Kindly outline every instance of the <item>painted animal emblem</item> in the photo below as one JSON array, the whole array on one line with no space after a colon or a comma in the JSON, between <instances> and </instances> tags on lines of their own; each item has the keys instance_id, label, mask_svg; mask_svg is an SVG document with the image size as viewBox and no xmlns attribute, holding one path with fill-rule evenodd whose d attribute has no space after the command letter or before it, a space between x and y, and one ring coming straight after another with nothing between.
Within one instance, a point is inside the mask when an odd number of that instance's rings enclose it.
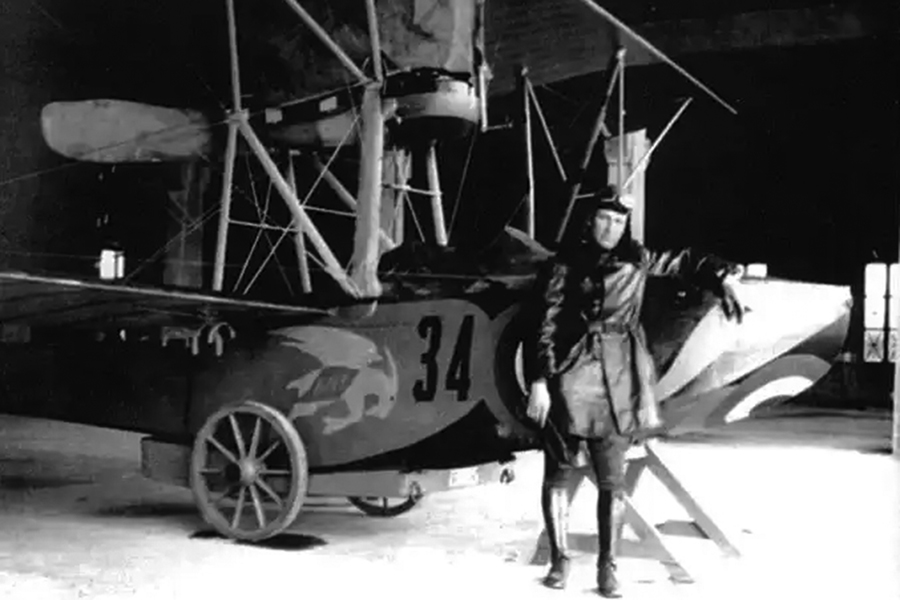
<instances>
[{"instance_id":1,"label":"painted animal emblem","mask_svg":"<svg viewBox=\"0 0 900 600\"><path fill-rule=\"evenodd\" d=\"M285 338L282 345L294 348L317 359L321 366L289 382L285 389L296 391L298 399L288 416L291 420L322 414L323 434L329 435L360 422L366 417L387 418L395 404L399 386L396 362L387 346L380 347L371 340L347 330L317 326L309 326L279 330L279 334Z\"/></svg>"}]
</instances>

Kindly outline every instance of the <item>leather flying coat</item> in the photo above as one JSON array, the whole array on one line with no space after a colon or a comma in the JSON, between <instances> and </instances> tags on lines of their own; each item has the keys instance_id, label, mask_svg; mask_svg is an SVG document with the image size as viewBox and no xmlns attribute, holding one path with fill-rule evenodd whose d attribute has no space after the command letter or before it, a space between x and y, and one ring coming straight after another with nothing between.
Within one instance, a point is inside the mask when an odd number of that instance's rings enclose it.
<instances>
[{"instance_id":1,"label":"leather flying coat","mask_svg":"<svg viewBox=\"0 0 900 600\"><path fill-rule=\"evenodd\" d=\"M661 426L658 407L652 388L657 377L640 318L647 277L651 275L679 276L702 288L721 293L723 277L736 270L734 265L709 255L699 255L689 249L677 252L653 252L631 240L624 240L614 251L600 251L592 244L585 244L575 252L553 258L538 287L540 311L536 351L536 377L546 379L551 396L550 420L560 433L586 438L598 438L616 434L626 436Z\"/></svg>"}]
</instances>

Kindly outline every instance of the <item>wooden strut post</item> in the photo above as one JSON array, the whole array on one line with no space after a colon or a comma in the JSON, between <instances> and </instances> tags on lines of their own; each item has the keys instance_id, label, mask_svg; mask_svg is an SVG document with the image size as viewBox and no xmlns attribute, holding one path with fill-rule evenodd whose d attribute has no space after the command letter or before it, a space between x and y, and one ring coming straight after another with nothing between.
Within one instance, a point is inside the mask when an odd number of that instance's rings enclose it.
<instances>
[{"instance_id":1,"label":"wooden strut post","mask_svg":"<svg viewBox=\"0 0 900 600\"><path fill-rule=\"evenodd\" d=\"M230 214L234 171L236 156L239 124L235 116L241 111L241 88L237 44L236 18L234 8L234 0L226 0L226 8L229 38L231 83L232 87L232 113L229 118L222 188L220 203L220 210L217 234L217 243L212 286L214 291L221 292L223 288L225 263L227 251L228 230L230 222Z\"/></svg>"},{"instance_id":2,"label":"wooden strut post","mask_svg":"<svg viewBox=\"0 0 900 600\"><path fill-rule=\"evenodd\" d=\"M528 71L527 67L522 67L519 78L520 90L522 97L523 119L522 123L526 155L526 219L526 234L533 239L535 235L535 192L533 158L533 151L530 102Z\"/></svg>"},{"instance_id":3,"label":"wooden strut post","mask_svg":"<svg viewBox=\"0 0 900 600\"><path fill-rule=\"evenodd\" d=\"M620 196L627 192L623 186L624 172L625 148L627 141L625 133L625 126L624 122L625 114L625 55L626 51L623 47L617 54L618 59L620 63L618 89L619 94L618 113L618 151L617 178L616 182L617 190L617 195Z\"/></svg>"},{"instance_id":4,"label":"wooden strut post","mask_svg":"<svg viewBox=\"0 0 900 600\"><path fill-rule=\"evenodd\" d=\"M436 242L439 246L447 246L448 240L445 224L441 190L437 159L436 144L432 142L428 148L427 157L427 169L429 188Z\"/></svg>"},{"instance_id":5,"label":"wooden strut post","mask_svg":"<svg viewBox=\"0 0 900 600\"><path fill-rule=\"evenodd\" d=\"M306 250L305 238L301 224L295 220L295 244L300 272L302 290L307 294L312 292L312 286ZM288 184L295 195L297 194L296 172L294 161L294 151L288 151L287 156L288 163L286 176Z\"/></svg>"},{"instance_id":6,"label":"wooden strut post","mask_svg":"<svg viewBox=\"0 0 900 600\"><path fill-rule=\"evenodd\" d=\"M351 258L350 277L364 298L377 298L383 293L377 270L380 258L380 236L383 232L381 226L382 184L384 161L384 139L385 115L382 103L383 72L377 13L374 0L365 0L375 82L367 84L362 101L362 129L360 137L360 169L353 254Z\"/></svg>"},{"instance_id":7,"label":"wooden strut post","mask_svg":"<svg viewBox=\"0 0 900 600\"><path fill-rule=\"evenodd\" d=\"M236 122L228 122L228 133L225 156L224 172L220 202L220 209L217 233L217 242L213 278L213 290L219 292L223 290L225 264L227 252L228 236L234 172L238 137L238 126Z\"/></svg>"},{"instance_id":8,"label":"wooden strut post","mask_svg":"<svg viewBox=\"0 0 900 600\"><path fill-rule=\"evenodd\" d=\"M383 82L383 67L382 63L380 38L375 0L366 0L367 18L372 54L372 62L375 79L379 82Z\"/></svg>"},{"instance_id":9,"label":"wooden strut post","mask_svg":"<svg viewBox=\"0 0 900 600\"><path fill-rule=\"evenodd\" d=\"M381 200L381 188L384 145L384 122L379 84L370 84L365 90L362 107L363 114L362 121L360 174L353 255L351 261L350 276L363 297L372 298L379 297L382 292L382 287L378 278L377 269L380 256L379 247Z\"/></svg>"},{"instance_id":10,"label":"wooden strut post","mask_svg":"<svg viewBox=\"0 0 900 600\"><path fill-rule=\"evenodd\" d=\"M487 133L489 126L488 99L488 73L489 69L484 57L485 51L485 6L486 0L476 0L476 11L475 15L476 23L476 28L475 49L478 59L476 63L477 74L476 78L478 101L479 105L480 129L482 133Z\"/></svg>"},{"instance_id":11,"label":"wooden strut post","mask_svg":"<svg viewBox=\"0 0 900 600\"><path fill-rule=\"evenodd\" d=\"M646 545L656 559L668 570L671 580L682 583L693 583L694 579L666 542L658 527L649 521L632 500L639 481L644 471L650 470L685 510L695 525L706 537L717 545L724 556L737 559L741 554L724 533L681 483L656 450L653 440L644 443L642 456L628 456L623 499L625 506L624 516L620 522L616 536L618 553L622 545L622 531L626 523L632 528L642 544ZM579 470L569 483L568 495L570 506L583 482L587 480L597 485L588 466ZM572 547L581 552L596 552L596 545L591 542L594 536L574 534L570 532ZM546 531L541 532L531 564L546 564L549 558L546 549Z\"/></svg>"}]
</instances>

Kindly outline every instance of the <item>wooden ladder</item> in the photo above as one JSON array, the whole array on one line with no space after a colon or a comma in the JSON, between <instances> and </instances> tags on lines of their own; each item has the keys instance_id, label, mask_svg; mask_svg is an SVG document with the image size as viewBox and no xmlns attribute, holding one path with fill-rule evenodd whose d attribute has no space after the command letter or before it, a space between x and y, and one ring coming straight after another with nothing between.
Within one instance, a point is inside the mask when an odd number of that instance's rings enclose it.
<instances>
[{"instance_id":1,"label":"wooden ladder","mask_svg":"<svg viewBox=\"0 0 900 600\"><path fill-rule=\"evenodd\" d=\"M677 559L675 554L656 525L650 522L632 500L636 488L642 474L649 469L685 510L695 525L706 538L716 543L724 556L731 558L740 557L740 553L722 530L704 510L674 474L656 450L656 441L648 441L640 447L631 449L626 459L625 492L623 499L625 506L624 517L620 523L616 538L619 550L622 543L622 530L626 523L633 529L644 549L663 564L672 580L679 583L691 583L695 581L682 562ZM579 468L576 475L572 477L567 490L570 505L585 479L596 485L591 467ZM545 529L541 531L531 563L536 565L549 563L549 543ZM570 547L578 551L595 552L597 547L593 542L593 535L570 533L569 537Z\"/></svg>"}]
</instances>

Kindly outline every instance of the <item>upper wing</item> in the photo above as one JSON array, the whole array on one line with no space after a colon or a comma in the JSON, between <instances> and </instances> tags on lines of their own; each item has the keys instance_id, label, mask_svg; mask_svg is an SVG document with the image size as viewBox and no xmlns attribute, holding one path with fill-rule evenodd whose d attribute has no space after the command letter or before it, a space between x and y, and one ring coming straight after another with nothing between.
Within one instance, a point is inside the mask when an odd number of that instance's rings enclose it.
<instances>
[{"instance_id":1,"label":"upper wing","mask_svg":"<svg viewBox=\"0 0 900 600\"><path fill-rule=\"evenodd\" d=\"M35 275L17 272L0 272L0 324L22 324L31 326L138 327L169 324L199 319L206 320L269 316L277 317L329 315L329 311L315 307L285 305L206 294Z\"/></svg>"},{"instance_id":2,"label":"upper wing","mask_svg":"<svg viewBox=\"0 0 900 600\"><path fill-rule=\"evenodd\" d=\"M669 57L706 52L710 53L769 46L805 45L827 39L851 39L872 36L886 25L880 8L843 3L808 3L802 7L753 7L753 3L708 3L705 12L690 2L657 2L650 13L646 2L603 2L596 0L491 0L485 4L485 55L494 75L489 87L492 94L505 94L515 90L517 73L522 66L527 67L530 81L539 86L607 69L620 43L626 49L627 65L634 66L659 62L661 57L589 5L596 5ZM609 12L600 5L612 5Z\"/></svg>"}]
</instances>

